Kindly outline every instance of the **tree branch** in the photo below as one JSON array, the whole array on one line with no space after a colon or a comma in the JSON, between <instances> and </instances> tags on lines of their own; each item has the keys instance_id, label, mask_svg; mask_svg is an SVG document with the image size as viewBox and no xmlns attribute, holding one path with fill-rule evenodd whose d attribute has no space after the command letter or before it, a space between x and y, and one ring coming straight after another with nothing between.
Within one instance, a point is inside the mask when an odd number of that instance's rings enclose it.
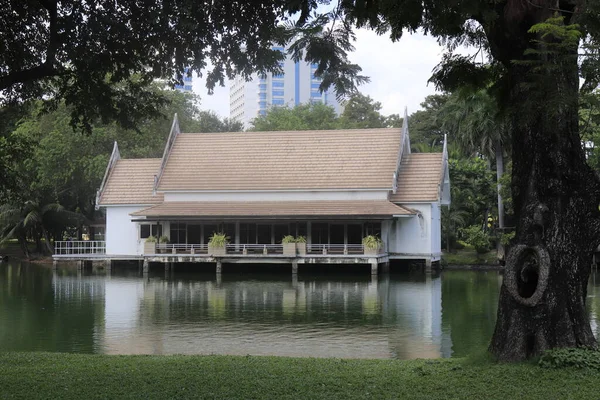
<instances>
[{"instance_id":1,"label":"tree branch","mask_svg":"<svg viewBox=\"0 0 600 400\"><path fill-rule=\"evenodd\" d=\"M18 83L24 83L44 78L58 75L59 71L50 64L46 62L47 63L28 69L16 71L5 76L0 77L0 90L4 90Z\"/></svg>"}]
</instances>

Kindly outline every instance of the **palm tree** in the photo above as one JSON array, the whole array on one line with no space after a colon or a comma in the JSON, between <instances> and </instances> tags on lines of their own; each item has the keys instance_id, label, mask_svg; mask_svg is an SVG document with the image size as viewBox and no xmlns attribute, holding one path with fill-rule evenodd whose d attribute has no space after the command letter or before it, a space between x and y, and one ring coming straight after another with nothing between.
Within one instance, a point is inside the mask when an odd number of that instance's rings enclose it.
<instances>
[{"instance_id":1,"label":"palm tree","mask_svg":"<svg viewBox=\"0 0 600 400\"><path fill-rule=\"evenodd\" d=\"M488 93L487 89L482 89L475 92L471 91L459 91L453 94L441 111L441 123L445 128L454 133L454 137L458 145L468 154L479 154L496 160L497 188L498 196L498 220L500 228L504 228L504 208L500 190L501 188L500 179L504 171L504 150L509 142L509 125L506 119L500 111L494 98Z\"/></svg>"},{"instance_id":2,"label":"palm tree","mask_svg":"<svg viewBox=\"0 0 600 400\"><path fill-rule=\"evenodd\" d=\"M79 225L85 218L79 213L69 211L59 204L55 203L49 203L41 205L38 201L29 200L20 205L9 204L0 206L0 245L11 239L16 238L18 241L24 254L29 258L29 252L27 246L27 238L32 238L36 243L37 252L52 254L53 250L49 232L71 225Z\"/></svg>"}]
</instances>

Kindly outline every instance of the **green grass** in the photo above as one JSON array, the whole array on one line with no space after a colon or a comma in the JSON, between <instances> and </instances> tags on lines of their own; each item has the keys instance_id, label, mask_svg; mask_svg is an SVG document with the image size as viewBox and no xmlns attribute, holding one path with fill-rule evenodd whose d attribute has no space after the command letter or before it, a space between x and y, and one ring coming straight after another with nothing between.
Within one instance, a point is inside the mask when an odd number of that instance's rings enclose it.
<instances>
[{"instance_id":1,"label":"green grass","mask_svg":"<svg viewBox=\"0 0 600 400\"><path fill-rule=\"evenodd\" d=\"M452 253L444 252L442 258L447 264L454 265L498 265L497 253L495 249L483 254L478 254L471 246L465 246L465 248L458 250L454 250Z\"/></svg>"},{"instance_id":2,"label":"green grass","mask_svg":"<svg viewBox=\"0 0 600 400\"><path fill-rule=\"evenodd\" d=\"M270 357L198 356L119 356L42 353L0 353L0 399L97 399L137 398L144 399L194 398L221 399L512 399L597 399L600 392L600 375L597 371L572 369L544 369L532 364L495 364L487 362L470 362L466 360L418 360L412 361L376 360L303 359Z\"/></svg>"}]
</instances>

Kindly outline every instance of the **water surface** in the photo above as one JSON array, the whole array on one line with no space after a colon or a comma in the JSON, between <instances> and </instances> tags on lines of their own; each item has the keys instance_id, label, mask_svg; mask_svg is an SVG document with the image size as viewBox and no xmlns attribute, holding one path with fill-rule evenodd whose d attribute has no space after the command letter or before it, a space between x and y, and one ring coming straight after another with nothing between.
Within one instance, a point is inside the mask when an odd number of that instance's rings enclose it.
<instances>
[{"instance_id":1,"label":"water surface","mask_svg":"<svg viewBox=\"0 0 600 400\"><path fill-rule=\"evenodd\" d=\"M369 358L398 358L402 359L464 356L484 348L492 335L502 274L496 271L445 271L435 275L421 273L381 275L373 280L369 273L300 274L296 279L285 273L222 274L219 280L214 273L175 269L175 273L153 272L145 275L133 270L114 269L109 275L102 270L79 273L71 268L54 271L47 267L23 263L0 264L0 350L68 352L116 354L226 354ZM600 290L593 275L590 282L588 303L593 330L598 333L597 317L600 310Z\"/></svg>"}]
</instances>

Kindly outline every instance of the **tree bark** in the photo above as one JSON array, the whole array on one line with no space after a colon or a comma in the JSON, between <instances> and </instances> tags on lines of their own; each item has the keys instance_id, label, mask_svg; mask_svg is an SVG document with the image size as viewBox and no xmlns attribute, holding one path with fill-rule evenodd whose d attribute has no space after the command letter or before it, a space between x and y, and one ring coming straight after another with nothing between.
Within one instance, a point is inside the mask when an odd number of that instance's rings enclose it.
<instances>
[{"instance_id":1,"label":"tree bark","mask_svg":"<svg viewBox=\"0 0 600 400\"><path fill-rule=\"evenodd\" d=\"M493 51L506 67L510 85L510 100L513 126L512 136L513 158L512 191L517 222L515 239L507 258L504 280L500 295L496 326L489 350L501 361L516 361L529 358L552 348L596 345L585 307L593 251L599 240L599 216L600 186L594 173L586 163L578 131L578 86L577 45L558 54L528 55L529 61L538 56L544 70L512 60L524 60L524 50L533 46L527 31L532 24L544 21L549 15L540 13L538 8L532 8L510 18L522 17L527 22L519 25L510 20L512 30L499 24L497 32L488 31Z\"/></svg>"}]
</instances>

